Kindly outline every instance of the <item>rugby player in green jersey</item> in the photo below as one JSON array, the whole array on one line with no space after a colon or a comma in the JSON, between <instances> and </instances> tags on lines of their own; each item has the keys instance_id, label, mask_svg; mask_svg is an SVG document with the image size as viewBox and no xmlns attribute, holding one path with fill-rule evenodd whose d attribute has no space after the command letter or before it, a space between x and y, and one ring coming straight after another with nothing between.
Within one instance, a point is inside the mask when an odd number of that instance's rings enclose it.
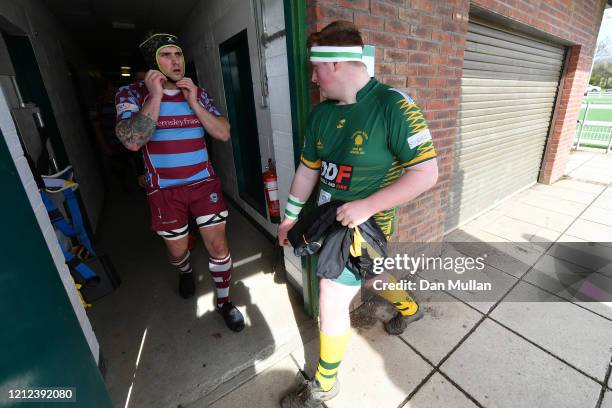
<instances>
[{"instance_id":1,"label":"rugby player in green jersey","mask_svg":"<svg viewBox=\"0 0 612 408\"><path fill-rule=\"evenodd\" d=\"M330 24L319 32L311 34L308 41L312 71L312 82L318 85L321 94L326 100L315 107L309 118L302 156L293 180L283 222L279 225L278 237L280 244L287 245L287 232L293 225L302 207L318 184L320 188L318 205L333 200L340 200L348 202L337 209L337 220L350 229L373 217L389 239L393 233L395 207L404 205L435 185L438 177L436 154L426 122L420 109L408 94L380 83L369 75L363 60L363 41L357 28L350 22L337 21ZM320 279L320 358L314 378L282 399L281 406L285 408L315 407L337 395L340 390L336 375L347 345L350 327L349 304L362 285L361 278L345 267L335 279ZM401 334L408 324L422 316L417 303L403 290L383 290L376 293L391 302L397 309L397 315L384 325L390 334ZM395 282L393 275L385 274L387 281Z\"/></svg>"}]
</instances>

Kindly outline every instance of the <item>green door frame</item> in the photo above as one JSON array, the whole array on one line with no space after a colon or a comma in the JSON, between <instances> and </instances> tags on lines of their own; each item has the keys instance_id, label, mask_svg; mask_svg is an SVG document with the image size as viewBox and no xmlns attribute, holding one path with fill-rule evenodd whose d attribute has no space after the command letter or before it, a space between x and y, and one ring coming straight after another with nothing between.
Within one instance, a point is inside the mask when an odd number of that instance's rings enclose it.
<instances>
[{"instance_id":1,"label":"green door frame","mask_svg":"<svg viewBox=\"0 0 612 408\"><path fill-rule=\"evenodd\" d=\"M304 140L306 125L310 109L310 87L308 63L307 43L306 2L302 0L284 0L284 9L286 32L287 51L292 123L294 161L297 168ZM317 261L315 257L302 257L302 281L304 304L304 309L307 314L312 317L318 316L319 280L316 274L316 265ZM307 207L314 206L312 198Z\"/></svg>"},{"instance_id":2,"label":"green door frame","mask_svg":"<svg viewBox=\"0 0 612 408\"><path fill-rule=\"evenodd\" d=\"M0 341L0 382L7 388L0 388L0 401L7 402L9 389L25 390L34 388L71 387L76 396L76 403L59 404L63 406L111 408L112 404L104 382L73 309L12 158L4 138L0 131L0 183L3 187L3 198L0 202L0 211L10 216L4 217L4 225L11 234L10 238L3 239L0 261L2 266L0 273L0 297L3 303L0 313L0 321L4 329ZM52 402L49 406L59 406ZM16 399L12 401L20 405Z\"/></svg>"}]
</instances>

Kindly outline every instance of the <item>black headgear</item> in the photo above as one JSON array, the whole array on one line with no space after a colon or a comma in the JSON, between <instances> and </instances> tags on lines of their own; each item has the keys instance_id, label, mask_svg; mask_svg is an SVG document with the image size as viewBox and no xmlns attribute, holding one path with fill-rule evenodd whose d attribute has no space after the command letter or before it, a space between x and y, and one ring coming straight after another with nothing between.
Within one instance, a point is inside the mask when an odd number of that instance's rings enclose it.
<instances>
[{"instance_id":1,"label":"black headgear","mask_svg":"<svg viewBox=\"0 0 612 408\"><path fill-rule=\"evenodd\" d=\"M164 33L157 33L151 35L138 46L143 56L146 63L150 69L157 69L165 75L168 76L168 74L162 70L158 63L158 54L160 49L164 47L171 46L178 48L182 53L182 48L176 35ZM184 59L183 61L183 71L184 69Z\"/></svg>"}]
</instances>

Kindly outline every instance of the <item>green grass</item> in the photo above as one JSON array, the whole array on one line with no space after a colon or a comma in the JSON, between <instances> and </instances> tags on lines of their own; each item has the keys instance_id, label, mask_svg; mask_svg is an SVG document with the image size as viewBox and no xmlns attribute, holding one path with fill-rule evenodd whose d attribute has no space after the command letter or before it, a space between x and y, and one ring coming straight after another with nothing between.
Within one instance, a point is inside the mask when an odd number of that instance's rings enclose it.
<instances>
[{"instance_id":1,"label":"green grass","mask_svg":"<svg viewBox=\"0 0 612 408\"><path fill-rule=\"evenodd\" d=\"M595 95L585 96L583 103L590 103L591 105L589 112L588 121L605 121L612 122L612 110L597 110L595 104L612 104L612 93L604 93L599 96ZM584 119L585 108L582 108L580 112L579 119Z\"/></svg>"},{"instance_id":2,"label":"green grass","mask_svg":"<svg viewBox=\"0 0 612 408\"><path fill-rule=\"evenodd\" d=\"M585 126L580 139L581 143L581 146L585 146L602 148L606 148L612 136L612 129L607 127L595 126ZM592 95L585 97L583 103L589 103L590 105L588 119L589 121L612 122L612 110L607 110L597 109L597 104L612 104L612 93L603 93L600 95ZM584 119L586 108L582 108L579 115L579 119ZM577 124L577 131L574 137L575 141L577 139L579 126Z\"/></svg>"},{"instance_id":3,"label":"green grass","mask_svg":"<svg viewBox=\"0 0 612 408\"><path fill-rule=\"evenodd\" d=\"M601 96L597 95L590 95L585 97L583 103L589 102L590 103L602 103L611 104L612 102L612 92L608 93L602 93Z\"/></svg>"},{"instance_id":4,"label":"green grass","mask_svg":"<svg viewBox=\"0 0 612 408\"><path fill-rule=\"evenodd\" d=\"M603 121L612 122L612 110L598 110L591 106L589 112L588 121ZM579 118L580 120L584 119L585 108L581 109Z\"/></svg>"}]
</instances>

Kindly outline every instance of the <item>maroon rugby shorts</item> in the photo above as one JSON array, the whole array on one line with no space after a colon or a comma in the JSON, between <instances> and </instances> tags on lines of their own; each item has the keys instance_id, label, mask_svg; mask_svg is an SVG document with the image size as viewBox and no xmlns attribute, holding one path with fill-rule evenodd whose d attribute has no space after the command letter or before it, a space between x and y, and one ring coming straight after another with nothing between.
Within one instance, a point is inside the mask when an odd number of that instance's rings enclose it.
<instances>
[{"instance_id":1,"label":"maroon rugby shorts","mask_svg":"<svg viewBox=\"0 0 612 408\"><path fill-rule=\"evenodd\" d=\"M221 183L217 175L209 178L185 185L154 189L147 192L147 196L151 214L151 230L156 231L165 231L178 229L187 225L189 216L195 218L217 214L227 211L221 188Z\"/></svg>"}]
</instances>

